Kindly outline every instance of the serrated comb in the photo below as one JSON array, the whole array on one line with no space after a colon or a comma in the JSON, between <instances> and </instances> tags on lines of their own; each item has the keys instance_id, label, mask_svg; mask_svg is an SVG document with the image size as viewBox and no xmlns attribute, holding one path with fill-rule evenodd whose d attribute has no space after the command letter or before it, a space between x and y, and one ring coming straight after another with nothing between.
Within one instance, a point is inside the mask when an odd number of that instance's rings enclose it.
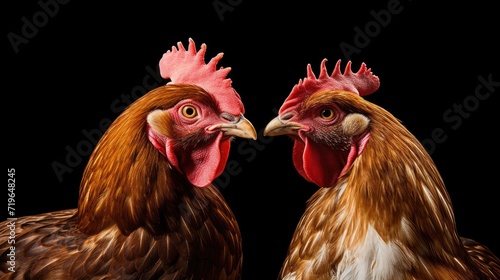
<instances>
[{"instance_id":1,"label":"serrated comb","mask_svg":"<svg viewBox=\"0 0 500 280\"><path fill-rule=\"evenodd\" d=\"M302 101L311 94L321 91L330 90L343 90L355 93L361 96L369 95L374 92L380 87L380 79L372 73L370 69L366 67L365 63L362 64L358 72L354 73L351 69L351 61L348 62L343 73L341 73L340 67L341 61L339 58L331 75L328 75L326 67L327 59L323 59L321 63L319 76L317 79L309 63L307 66L307 77L299 80L299 82L293 87L291 92L285 101L280 111L281 112L286 109L295 105Z\"/></svg>"},{"instance_id":2,"label":"serrated comb","mask_svg":"<svg viewBox=\"0 0 500 280\"><path fill-rule=\"evenodd\" d=\"M168 83L183 84L189 84L196 85L202 88L214 97L223 112L227 112L237 116L244 113L244 108L240 97L233 87L231 79L226 78L231 69L231 67L216 69L217 64L223 56L223 53L219 53L206 64L205 62L206 44L202 44L198 52L193 39L189 38L189 43L187 51L181 42L178 42L177 47L173 46L170 50L164 53L159 63L160 73L162 78L172 80Z\"/></svg>"}]
</instances>

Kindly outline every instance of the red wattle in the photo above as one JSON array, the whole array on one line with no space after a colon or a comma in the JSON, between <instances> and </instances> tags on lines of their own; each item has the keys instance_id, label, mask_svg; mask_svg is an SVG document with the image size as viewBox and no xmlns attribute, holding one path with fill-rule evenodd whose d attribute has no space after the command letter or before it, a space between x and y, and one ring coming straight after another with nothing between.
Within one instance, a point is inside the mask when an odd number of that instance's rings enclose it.
<instances>
[{"instance_id":1,"label":"red wattle","mask_svg":"<svg viewBox=\"0 0 500 280\"><path fill-rule=\"evenodd\" d=\"M214 179L222 173L225 167L229 155L230 145L230 140L222 141L221 140L223 136L221 132L213 140L198 146L188 152L185 150L176 150L171 153L176 155L175 157L171 156L173 160L169 161L175 166L175 160L178 159L177 168L186 175L187 179L194 185L198 187L205 187L212 183ZM167 145L167 156L169 153Z\"/></svg>"},{"instance_id":2,"label":"red wattle","mask_svg":"<svg viewBox=\"0 0 500 280\"><path fill-rule=\"evenodd\" d=\"M348 151L344 152L334 151L329 147L308 141L308 139L304 137L305 142L299 141L295 141L293 153L293 157L294 165L299 173L307 180L321 187L332 187L337 181L346 163Z\"/></svg>"}]
</instances>

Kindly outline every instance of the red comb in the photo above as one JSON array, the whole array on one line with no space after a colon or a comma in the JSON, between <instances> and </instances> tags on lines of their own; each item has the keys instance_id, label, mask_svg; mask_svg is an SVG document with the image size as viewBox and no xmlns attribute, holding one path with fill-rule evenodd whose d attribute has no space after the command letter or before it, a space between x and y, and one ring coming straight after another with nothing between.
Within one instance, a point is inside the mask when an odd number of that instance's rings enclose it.
<instances>
[{"instance_id":1,"label":"red comb","mask_svg":"<svg viewBox=\"0 0 500 280\"><path fill-rule=\"evenodd\" d=\"M322 59L319 77L317 79L309 63L307 66L307 77L299 80L298 84L294 86L290 94L283 105L280 111L282 111L296 104L308 96L316 92L327 90L343 90L352 92L363 96L368 95L374 92L379 88L380 84L379 78L373 74L369 68L363 62L357 73L353 73L351 69L351 61L348 62L342 75L340 68L341 60L338 60L331 75L328 75L326 67L326 63L327 59Z\"/></svg>"},{"instance_id":2,"label":"red comb","mask_svg":"<svg viewBox=\"0 0 500 280\"><path fill-rule=\"evenodd\" d=\"M223 53L220 53L210 60L208 64L205 64L204 58L206 51L206 45L202 44L198 52L193 40L189 37L189 45L187 51L184 47L181 42L178 42L177 47L173 46L172 49L164 53L159 63L160 73L163 79L171 79L170 83L183 84L193 84L201 87L214 97L218 101L221 110L236 115L242 114L244 109L240 97L231 85L232 81L226 77L232 68L229 67L216 70L216 65L223 56Z\"/></svg>"}]
</instances>

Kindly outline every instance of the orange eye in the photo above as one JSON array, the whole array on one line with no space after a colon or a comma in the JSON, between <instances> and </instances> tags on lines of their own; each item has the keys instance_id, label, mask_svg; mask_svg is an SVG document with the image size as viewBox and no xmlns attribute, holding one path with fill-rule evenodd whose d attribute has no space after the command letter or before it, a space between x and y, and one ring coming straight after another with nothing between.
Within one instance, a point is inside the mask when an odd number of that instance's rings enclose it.
<instances>
[{"instance_id":1,"label":"orange eye","mask_svg":"<svg viewBox=\"0 0 500 280\"><path fill-rule=\"evenodd\" d=\"M333 110L328 108L324 108L326 109L322 109L320 113L320 117L325 120L329 120L333 118L334 116L335 115Z\"/></svg>"},{"instance_id":2,"label":"orange eye","mask_svg":"<svg viewBox=\"0 0 500 280\"><path fill-rule=\"evenodd\" d=\"M185 105L181 110L183 116L187 118L193 118L197 116L198 114L198 113L195 107L191 105Z\"/></svg>"}]
</instances>

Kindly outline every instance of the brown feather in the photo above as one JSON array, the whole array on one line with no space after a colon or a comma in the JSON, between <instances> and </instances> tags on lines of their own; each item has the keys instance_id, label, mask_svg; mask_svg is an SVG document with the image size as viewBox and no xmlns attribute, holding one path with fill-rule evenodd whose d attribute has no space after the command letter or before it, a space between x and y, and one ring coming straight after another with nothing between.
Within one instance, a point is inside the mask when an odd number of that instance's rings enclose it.
<instances>
[{"instance_id":1,"label":"brown feather","mask_svg":"<svg viewBox=\"0 0 500 280\"><path fill-rule=\"evenodd\" d=\"M431 158L416 138L390 113L354 94L342 91L331 91L313 95L304 103L299 111L319 103L334 104L348 114L355 113L368 117L370 138L363 152L332 188L320 188L309 200L306 211L298 224L280 274L280 280L287 276L291 279L337 279L347 275L355 279L363 274L363 269L372 269L363 279L373 279L379 277L391 279L500 279L500 260L485 247L470 240L463 243L457 232L451 201L440 175ZM348 271L350 266L356 271Z\"/></svg>"},{"instance_id":2,"label":"brown feather","mask_svg":"<svg viewBox=\"0 0 500 280\"><path fill-rule=\"evenodd\" d=\"M90 158L82 178L78 209L68 210L18 218L16 222L16 241L15 245L16 261L15 272L9 271L8 256L9 250L7 221L0 223L0 279L224 279L240 279L242 266L241 235L234 216L219 191L213 186L202 188L192 186L183 175L173 168L158 150L149 142L146 130L147 113L157 109L167 109L186 97L194 99L216 108L214 101L209 94L197 86L185 85L168 85L157 88L136 101L111 125L98 144Z\"/></svg>"}]
</instances>

